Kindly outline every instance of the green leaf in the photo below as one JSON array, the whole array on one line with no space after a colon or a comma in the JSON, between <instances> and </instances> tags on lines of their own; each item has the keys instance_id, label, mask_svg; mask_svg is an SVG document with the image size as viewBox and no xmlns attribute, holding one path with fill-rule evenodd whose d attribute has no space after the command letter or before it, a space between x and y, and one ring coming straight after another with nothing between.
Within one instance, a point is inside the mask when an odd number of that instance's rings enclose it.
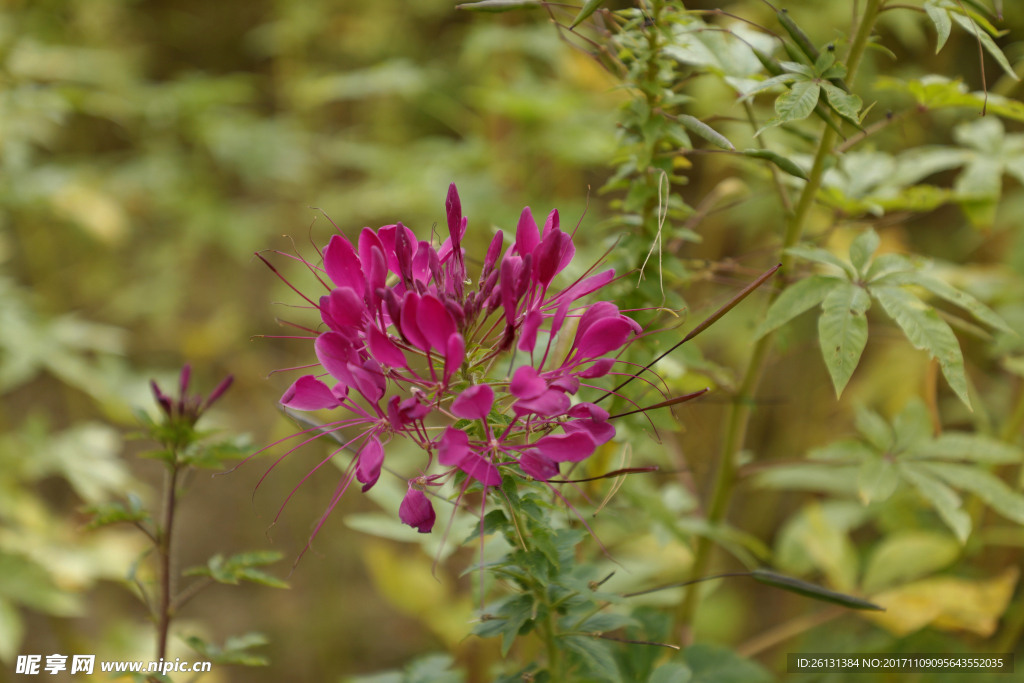
<instances>
[{"instance_id":1,"label":"green leaf","mask_svg":"<svg viewBox=\"0 0 1024 683\"><path fill-rule=\"evenodd\" d=\"M257 551L238 554L226 560L222 555L218 554L210 558L206 567L200 566L189 568L182 573L186 576L208 576L220 583L236 585L244 580L276 588L289 588L288 584L281 580L256 568L257 567L275 563L283 558L283 553L276 551Z\"/></svg>"},{"instance_id":2,"label":"green leaf","mask_svg":"<svg viewBox=\"0 0 1024 683\"><path fill-rule=\"evenodd\" d=\"M689 131L708 141L722 149L731 151L735 151L735 147L727 138L707 124L692 116L683 114L684 115L678 115L676 120Z\"/></svg>"},{"instance_id":3,"label":"green leaf","mask_svg":"<svg viewBox=\"0 0 1024 683\"><path fill-rule=\"evenodd\" d=\"M560 647L578 655L593 675L611 683L621 683L622 679L614 657L606 644L598 639L585 636L566 636L559 638L558 643Z\"/></svg>"},{"instance_id":4,"label":"green leaf","mask_svg":"<svg viewBox=\"0 0 1024 683\"><path fill-rule=\"evenodd\" d=\"M761 583L817 600L843 606L852 609L861 610L884 611L884 608L859 598L829 590L814 584L766 570L755 570L748 575Z\"/></svg>"},{"instance_id":5,"label":"green leaf","mask_svg":"<svg viewBox=\"0 0 1024 683\"><path fill-rule=\"evenodd\" d=\"M853 265L859 273L864 274L880 244L880 238L873 228L868 228L859 235L852 243L850 249L850 258Z\"/></svg>"},{"instance_id":6,"label":"green leaf","mask_svg":"<svg viewBox=\"0 0 1024 683\"><path fill-rule=\"evenodd\" d=\"M776 680L773 675L757 662L742 657L727 647L702 643L697 643L686 649L684 655L687 664L694 673L690 683L771 683Z\"/></svg>"},{"instance_id":7,"label":"green leaf","mask_svg":"<svg viewBox=\"0 0 1024 683\"><path fill-rule=\"evenodd\" d=\"M840 259L827 250L808 245L798 245L787 249L785 253L807 260L836 267L844 273L852 280L857 278L857 273L852 265Z\"/></svg>"},{"instance_id":8,"label":"green leaf","mask_svg":"<svg viewBox=\"0 0 1024 683\"><path fill-rule=\"evenodd\" d=\"M924 402L915 396L906 405L893 421L893 429L895 436L894 450L899 454L930 442L933 437L933 427L928 409Z\"/></svg>"},{"instance_id":9,"label":"green leaf","mask_svg":"<svg viewBox=\"0 0 1024 683\"><path fill-rule=\"evenodd\" d=\"M955 432L945 432L935 440L929 441L914 449L907 459L920 458L946 460L964 460L983 463L1000 464L1020 463L1022 459L1022 451L1014 446L986 436Z\"/></svg>"},{"instance_id":10,"label":"green leaf","mask_svg":"<svg viewBox=\"0 0 1024 683\"><path fill-rule=\"evenodd\" d=\"M651 673L647 683L689 683L692 677L692 672L688 667L683 664L670 662L663 665Z\"/></svg>"},{"instance_id":11,"label":"green leaf","mask_svg":"<svg viewBox=\"0 0 1024 683\"><path fill-rule=\"evenodd\" d=\"M456 9L470 11L493 13L498 13L521 9L530 9L542 6L540 0L481 0L477 2L456 5Z\"/></svg>"},{"instance_id":12,"label":"green leaf","mask_svg":"<svg viewBox=\"0 0 1024 683\"><path fill-rule=\"evenodd\" d=\"M951 387L965 405L970 408L963 358L958 341L948 324L940 318L936 312L907 291L895 287L883 286L870 286L870 292L881 304L889 316L901 327L909 340L915 348L928 351L931 356L937 358L943 373Z\"/></svg>"},{"instance_id":13,"label":"green leaf","mask_svg":"<svg viewBox=\"0 0 1024 683\"><path fill-rule=\"evenodd\" d=\"M883 456L872 456L863 462L858 472L857 480L859 497L864 505L868 505L874 502L883 502L889 499L895 491L899 482L899 476L892 462Z\"/></svg>"},{"instance_id":14,"label":"green leaf","mask_svg":"<svg viewBox=\"0 0 1024 683\"><path fill-rule=\"evenodd\" d=\"M871 303L870 295L862 288L849 283L842 283L830 292L824 299L818 325L820 346L838 398L847 384L858 364L868 337L868 326L865 314Z\"/></svg>"},{"instance_id":15,"label":"green leaf","mask_svg":"<svg viewBox=\"0 0 1024 683\"><path fill-rule=\"evenodd\" d=\"M269 666L269 661L266 657L246 652L251 648L263 646L270 642L260 633L250 633L245 635L227 639L223 647L205 641L198 637L194 636L183 638L184 642L192 649L213 663L220 665L264 666Z\"/></svg>"},{"instance_id":16,"label":"green leaf","mask_svg":"<svg viewBox=\"0 0 1024 683\"><path fill-rule=\"evenodd\" d=\"M945 44L951 32L952 23L948 11L939 7L930 0L924 4L925 11L934 24L937 32L936 51L936 55L940 51Z\"/></svg>"},{"instance_id":17,"label":"green leaf","mask_svg":"<svg viewBox=\"0 0 1024 683\"><path fill-rule=\"evenodd\" d=\"M835 54L834 50L824 50L818 57L815 63L814 68L819 75L824 73L832 67L835 61Z\"/></svg>"},{"instance_id":18,"label":"green leaf","mask_svg":"<svg viewBox=\"0 0 1024 683\"><path fill-rule=\"evenodd\" d=\"M898 468L903 478L913 485L924 498L928 500L945 523L954 533L961 544L965 543L971 532L972 522L970 515L962 509L962 502L959 496L949 487L916 464L900 462Z\"/></svg>"},{"instance_id":19,"label":"green leaf","mask_svg":"<svg viewBox=\"0 0 1024 683\"><path fill-rule=\"evenodd\" d=\"M976 319L992 327L1011 334L1017 334L1003 319L990 308L974 297L954 287L930 274L922 272L911 272L894 274L877 283L883 285L917 285L937 296L966 310Z\"/></svg>"},{"instance_id":20,"label":"green leaf","mask_svg":"<svg viewBox=\"0 0 1024 683\"><path fill-rule=\"evenodd\" d=\"M819 85L824 89L827 101L830 107L846 120L859 124L859 113L864 103L859 96L847 93L830 82L823 80Z\"/></svg>"},{"instance_id":21,"label":"green leaf","mask_svg":"<svg viewBox=\"0 0 1024 683\"><path fill-rule=\"evenodd\" d=\"M814 110L819 98L820 88L817 84L811 81L801 81L793 84L791 89L779 96L775 103L775 109L781 123L801 120L808 117Z\"/></svg>"},{"instance_id":22,"label":"green leaf","mask_svg":"<svg viewBox=\"0 0 1024 683\"><path fill-rule=\"evenodd\" d=\"M948 566L958 558L962 549L956 540L946 535L928 531L913 530L900 531L888 536L877 545L868 562L863 581L863 590L867 593L873 593L890 586L905 583L927 576Z\"/></svg>"},{"instance_id":23,"label":"green leaf","mask_svg":"<svg viewBox=\"0 0 1024 683\"><path fill-rule=\"evenodd\" d=\"M888 452L893 446L895 442L895 434L889 423L877 413L870 409L862 406L857 409L855 417L855 425L858 430L872 446L882 453Z\"/></svg>"},{"instance_id":24,"label":"green leaf","mask_svg":"<svg viewBox=\"0 0 1024 683\"><path fill-rule=\"evenodd\" d=\"M588 632L599 632L604 633L627 627L640 627L642 624L632 617L623 614L609 613L602 612L587 618L576 630ZM564 620L565 630L574 627L578 619L578 615L570 615Z\"/></svg>"},{"instance_id":25,"label":"green leaf","mask_svg":"<svg viewBox=\"0 0 1024 683\"><path fill-rule=\"evenodd\" d=\"M92 519L84 526L84 530L89 531L113 524L122 522L131 523L147 521L151 518L149 513L141 507L141 500L133 494L129 494L127 507L119 502L115 502L86 506L83 511L93 515Z\"/></svg>"},{"instance_id":26,"label":"green leaf","mask_svg":"<svg viewBox=\"0 0 1024 683\"><path fill-rule=\"evenodd\" d=\"M976 466L947 463L920 463L918 466L946 481L949 485L975 494L1001 515L1020 524L1024 524L1024 495L1013 491L998 477Z\"/></svg>"},{"instance_id":27,"label":"green leaf","mask_svg":"<svg viewBox=\"0 0 1024 683\"><path fill-rule=\"evenodd\" d=\"M889 253L891 254L883 254L874 259L865 276L869 284L874 284L879 280L891 274L896 273L916 270L917 267L912 260L902 255Z\"/></svg>"},{"instance_id":28,"label":"green leaf","mask_svg":"<svg viewBox=\"0 0 1024 683\"><path fill-rule=\"evenodd\" d=\"M752 97L757 94L775 87L790 84L801 79L800 75L788 73L772 77L760 82L750 90L746 92L741 100L745 100Z\"/></svg>"},{"instance_id":29,"label":"green leaf","mask_svg":"<svg viewBox=\"0 0 1024 683\"><path fill-rule=\"evenodd\" d=\"M795 177L807 180L808 176L801 167L791 160L772 150L751 148L743 151L745 156L767 160L774 164L783 171Z\"/></svg>"},{"instance_id":30,"label":"green leaf","mask_svg":"<svg viewBox=\"0 0 1024 683\"><path fill-rule=\"evenodd\" d=\"M499 616L504 616L505 620L500 630L502 637L502 643L501 647L502 657L506 657L520 630L531 617L533 606L533 597L529 594L523 594L514 597L505 603L499 611Z\"/></svg>"},{"instance_id":31,"label":"green leaf","mask_svg":"<svg viewBox=\"0 0 1024 683\"><path fill-rule=\"evenodd\" d=\"M570 29L573 29L589 17L600 7L604 0L586 0L582 8L570 25Z\"/></svg>"},{"instance_id":32,"label":"green leaf","mask_svg":"<svg viewBox=\"0 0 1024 683\"><path fill-rule=\"evenodd\" d=\"M485 537L505 529L509 526L509 521L506 517L503 510L499 508L491 511L484 516L483 533ZM479 537L480 533L480 524L474 524L473 529L468 537L463 541L463 545Z\"/></svg>"},{"instance_id":33,"label":"green leaf","mask_svg":"<svg viewBox=\"0 0 1024 683\"><path fill-rule=\"evenodd\" d=\"M980 29L972 19L957 12L949 12L953 19L972 35L979 39L985 49L999 64L1003 68L1004 72L1014 80L1020 80L1005 55L988 33Z\"/></svg>"},{"instance_id":34,"label":"green leaf","mask_svg":"<svg viewBox=\"0 0 1024 683\"><path fill-rule=\"evenodd\" d=\"M878 453L862 441L857 439L844 439L820 448L811 450L808 454L808 458L812 460L835 462L861 462L866 458L874 456Z\"/></svg>"},{"instance_id":35,"label":"green leaf","mask_svg":"<svg viewBox=\"0 0 1024 683\"><path fill-rule=\"evenodd\" d=\"M763 320L754 334L754 340L758 339L787 323L794 318L822 302L833 289L845 281L836 278L820 275L813 275L795 283L784 290L769 308Z\"/></svg>"},{"instance_id":36,"label":"green leaf","mask_svg":"<svg viewBox=\"0 0 1024 683\"><path fill-rule=\"evenodd\" d=\"M757 475L754 479L754 483L757 488L792 490L801 490L826 493L833 495L854 495L856 491L856 467L840 467L815 464L798 464L793 465L773 467Z\"/></svg>"}]
</instances>

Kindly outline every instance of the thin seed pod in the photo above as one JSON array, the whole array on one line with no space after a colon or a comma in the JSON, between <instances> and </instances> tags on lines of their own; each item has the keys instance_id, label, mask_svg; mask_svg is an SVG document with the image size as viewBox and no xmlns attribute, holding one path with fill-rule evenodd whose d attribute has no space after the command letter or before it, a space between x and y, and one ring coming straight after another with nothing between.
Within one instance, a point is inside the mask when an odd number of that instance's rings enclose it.
<instances>
[{"instance_id":1,"label":"thin seed pod","mask_svg":"<svg viewBox=\"0 0 1024 683\"><path fill-rule=\"evenodd\" d=\"M456 6L458 10L493 13L498 13L522 9L533 9L541 6L540 0L481 0L478 2L461 4Z\"/></svg>"},{"instance_id":2,"label":"thin seed pod","mask_svg":"<svg viewBox=\"0 0 1024 683\"><path fill-rule=\"evenodd\" d=\"M760 159L768 160L780 169L789 174L804 180L808 180L808 176L797 164L778 153L771 150L751 148L743 151L743 155Z\"/></svg>"},{"instance_id":3,"label":"thin seed pod","mask_svg":"<svg viewBox=\"0 0 1024 683\"><path fill-rule=\"evenodd\" d=\"M587 0L587 1L570 25L570 30L576 28L577 26L588 18L600 7L604 0Z\"/></svg>"}]
</instances>

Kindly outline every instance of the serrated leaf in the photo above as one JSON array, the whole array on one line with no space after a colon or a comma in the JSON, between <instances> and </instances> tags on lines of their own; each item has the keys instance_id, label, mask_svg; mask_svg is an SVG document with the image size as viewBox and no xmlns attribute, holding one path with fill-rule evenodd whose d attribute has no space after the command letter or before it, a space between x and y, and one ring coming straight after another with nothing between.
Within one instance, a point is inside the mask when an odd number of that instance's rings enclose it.
<instances>
[{"instance_id":1,"label":"serrated leaf","mask_svg":"<svg viewBox=\"0 0 1024 683\"><path fill-rule=\"evenodd\" d=\"M858 472L857 480L859 497L864 505L868 505L874 502L883 502L889 499L895 491L899 482L899 477L895 468L890 460L881 456L872 456L863 462Z\"/></svg>"},{"instance_id":2,"label":"serrated leaf","mask_svg":"<svg viewBox=\"0 0 1024 683\"><path fill-rule=\"evenodd\" d=\"M916 464L902 462L897 465L902 477L915 487L918 492L929 502L946 524L952 531L962 545L966 543L971 531L972 523L970 515L961 508L962 502L959 496L948 486L928 472L922 469Z\"/></svg>"},{"instance_id":3,"label":"serrated leaf","mask_svg":"<svg viewBox=\"0 0 1024 683\"><path fill-rule=\"evenodd\" d=\"M912 260L902 255L889 253L891 254L883 254L874 259L865 276L870 285L877 282L877 281L894 273L914 271L917 267Z\"/></svg>"},{"instance_id":4,"label":"serrated leaf","mask_svg":"<svg viewBox=\"0 0 1024 683\"><path fill-rule=\"evenodd\" d=\"M635 619L629 616L621 614L601 612L588 618L574 630L589 632L599 632L603 633L627 627L639 627L640 623ZM578 619L578 616L571 615L565 619L565 625L566 629L573 627Z\"/></svg>"},{"instance_id":5,"label":"serrated leaf","mask_svg":"<svg viewBox=\"0 0 1024 683\"><path fill-rule=\"evenodd\" d=\"M764 318L754 334L754 340L758 339L787 323L804 312L821 303L835 287L845 282L836 278L819 275L813 275L795 283L784 290L768 309Z\"/></svg>"},{"instance_id":6,"label":"serrated leaf","mask_svg":"<svg viewBox=\"0 0 1024 683\"><path fill-rule=\"evenodd\" d=\"M951 32L952 23L948 11L939 7L930 0L924 4L924 8L927 14L935 26L937 34L936 48L935 53L937 54L945 44Z\"/></svg>"},{"instance_id":7,"label":"serrated leaf","mask_svg":"<svg viewBox=\"0 0 1024 683\"><path fill-rule=\"evenodd\" d=\"M483 533L485 537L503 530L508 527L509 522L502 509L494 509L486 514L483 521ZM480 524L474 524L471 532L463 542L464 545L479 537L481 532Z\"/></svg>"},{"instance_id":8,"label":"serrated leaf","mask_svg":"<svg viewBox=\"0 0 1024 683\"><path fill-rule=\"evenodd\" d=\"M829 106L838 114L849 121L859 123L859 113L864 103L859 96L845 92L830 82L823 80L820 85L824 90Z\"/></svg>"},{"instance_id":9,"label":"serrated leaf","mask_svg":"<svg viewBox=\"0 0 1024 683\"><path fill-rule=\"evenodd\" d=\"M850 258L853 265L859 273L864 274L880 244L880 238L873 228L869 228L856 237L850 246Z\"/></svg>"},{"instance_id":10,"label":"serrated leaf","mask_svg":"<svg viewBox=\"0 0 1024 683\"><path fill-rule=\"evenodd\" d=\"M919 467L944 480L949 485L975 494L1002 516L1024 525L1024 495L1013 491L998 477L976 466L948 463L918 463Z\"/></svg>"},{"instance_id":11,"label":"serrated leaf","mask_svg":"<svg viewBox=\"0 0 1024 683\"><path fill-rule=\"evenodd\" d=\"M513 598L505 603L499 611L499 615L506 618L500 630L502 637L502 643L501 647L502 657L506 657L523 625L530 619L533 607L533 597L529 594L523 594Z\"/></svg>"},{"instance_id":12,"label":"serrated leaf","mask_svg":"<svg viewBox=\"0 0 1024 683\"><path fill-rule=\"evenodd\" d=\"M856 279L857 275L856 271L852 265L840 259L830 252L824 249L808 245L797 245L786 250L786 253L807 260L836 267L846 274L849 279Z\"/></svg>"},{"instance_id":13,"label":"serrated leaf","mask_svg":"<svg viewBox=\"0 0 1024 683\"><path fill-rule=\"evenodd\" d=\"M731 151L735 151L735 146L723 135L707 124L692 116L683 114L677 116L677 121L688 130L722 149Z\"/></svg>"},{"instance_id":14,"label":"serrated leaf","mask_svg":"<svg viewBox=\"0 0 1024 683\"><path fill-rule=\"evenodd\" d=\"M895 584L901 584L921 578L940 570L954 562L960 554L961 548L958 542L950 536L928 531L913 530L898 532L886 537L875 549L868 562L863 581L863 590L868 594Z\"/></svg>"},{"instance_id":15,"label":"serrated leaf","mask_svg":"<svg viewBox=\"0 0 1024 683\"><path fill-rule=\"evenodd\" d=\"M801 167L791 160L778 153L771 150L751 148L743 151L745 156L768 160L786 173L804 180L809 179L806 173Z\"/></svg>"},{"instance_id":16,"label":"serrated leaf","mask_svg":"<svg viewBox=\"0 0 1024 683\"><path fill-rule=\"evenodd\" d=\"M881 607L863 599L829 590L814 584L766 570L755 570L748 575L761 583L817 600L843 606L852 609L861 610L884 611Z\"/></svg>"},{"instance_id":17,"label":"serrated leaf","mask_svg":"<svg viewBox=\"0 0 1024 683\"><path fill-rule=\"evenodd\" d=\"M814 449L808 452L808 459L833 462L861 462L866 458L874 456L877 452L862 441L855 439L844 439L820 448Z\"/></svg>"},{"instance_id":18,"label":"serrated leaf","mask_svg":"<svg viewBox=\"0 0 1024 683\"><path fill-rule=\"evenodd\" d=\"M997 62L1003 68L1004 72L1014 80L1020 80L1016 73L1003 52L996 44L990 35L979 27L972 19L957 12L949 12L948 14L969 33L980 41L985 49Z\"/></svg>"},{"instance_id":19,"label":"serrated leaf","mask_svg":"<svg viewBox=\"0 0 1024 683\"><path fill-rule=\"evenodd\" d=\"M869 288L871 293L883 307L888 315L900 326L913 346L919 349L928 351L930 355L938 360L940 367L950 386L965 405L970 408L963 358L958 341L949 325L939 317L935 311L907 291L895 287L874 285Z\"/></svg>"},{"instance_id":20,"label":"serrated leaf","mask_svg":"<svg viewBox=\"0 0 1024 683\"><path fill-rule=\"evenodd\" d=\"M894 274L879 282L879 284L907 284L920 286L935 295L968 311L976 319L996 329L1012 334L1016 334L1014 330L997 314L993 310L971 295L959 290L929 273L919 272L914 272Z\"/></svg>"},{"instance_id":21,"label":"serrated leaf","mask_svg":"<svg viewBox=\"0 0 1024 683\"><path fill-rule=\"evenodd\" d=\"M822 304L822 311L818 326L820 346L838 398L847 384L858 364L868 338L868 326L865 314L871 303L870 297L864 289L850 283L841 283L826 296Z\"/></svg>"},{"instance_id":22,"label":"serrated leaf","mask_svg":"<svg viewBox=\"0 0 1024 683\"><path fill-rule=\"evenodd\" d=\"M801 79L801 76L793 73L786 73L772 77L760 82L745 94L741 100L745 100L751 98L755 95L775 87L787 85L792 83Z\"/></svg>"},{"instance_id":23,"label":"serrated leaf","mask_svg":"<svg viewBox=\"0 0 1024 683\"><path fill-rule=\"evenodd\" d=\"M611 683L621 683L622 679L614 657L606 644L594 638L583 636L565 636L558 639L559 646L578 655L583 661L592 674Z\"/></svg>"},{"instance_id":24,"label":"serrated leaf","mask_svg":"<svg viewBox=\"0 0 1024 683\"><path fill-rule=\"evenodd\" d=\"M791 89L779 96L775 103L775 109L782 122L790 122L807 118L814 110L820 94L820 86L812 81L800 81L793 84Z\"/></svg>"}]
</instances>

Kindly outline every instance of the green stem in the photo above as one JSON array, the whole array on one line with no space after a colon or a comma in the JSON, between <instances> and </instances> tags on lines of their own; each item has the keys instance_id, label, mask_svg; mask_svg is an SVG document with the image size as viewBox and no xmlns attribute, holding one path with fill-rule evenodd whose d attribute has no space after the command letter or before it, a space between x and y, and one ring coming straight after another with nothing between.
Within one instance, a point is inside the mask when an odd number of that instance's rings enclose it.
<instances>
[{"instance_id":1,"label":"green stem","mask_svg":"<svg viewBox=\"0 0 1024 683\"><path fill-rule=\"evenodd\" d=\"M553 611L548 603L546 592L546 586L541 586L541 591L545 593L543 597L545 603L547 607L546 612L545 625L543 630L545 643L547 652L549 680L553 682L563 680L562 665L560 654L556 641L558 635L556 629L554 615Z\"/></svg>"},{"instance_id":2,"label":"green stem","mask_svg":"<svg viewBox=\"0 0 1024 683\"><path fill-rule=\"evenodd\" d=\"M761 338L755 345L738 391L729 410L723 447L714 483L711 502L707 509L707 521L713 525L721 522L727 512L736 481L737 455L743 447L751 413L752 399L761 378L773 341L773 334ZM826 127L821 137L808 180L787 223L782 248L780 276L783 286L772 297L771 302L779 296L793 267L794 257L784 251L800 242L806 221L822 183L826 164L833 151L837 136L834 128ZM881 4L881 0L868 0L847 60L848 82L853 84ZM692 624L700 598L700 586L694 585L689 588L676 613L676 631L683 644L692 642ZM696 578L706 575L714 545L708 537L703 536L698 539L690 576Z\"/></svg>"}]
</instances>

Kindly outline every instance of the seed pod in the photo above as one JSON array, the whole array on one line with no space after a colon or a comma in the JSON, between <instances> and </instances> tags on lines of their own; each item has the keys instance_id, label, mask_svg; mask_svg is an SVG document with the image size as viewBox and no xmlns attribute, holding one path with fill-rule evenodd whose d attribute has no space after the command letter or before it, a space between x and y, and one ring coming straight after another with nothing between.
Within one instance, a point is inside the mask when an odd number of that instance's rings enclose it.
<instances>
[{"instance_id":1,"label":"seed pod","mask_svg":"<svg viewBox=\"0 0 1024 683\"><path fill-rule=\"evenodd\" d=\"M806 180L809 178L806 174L797 164L778 153L771 150L763 149L747 149L742 152L745 156L762 159L769 161L785 172L793 176Z\"/></svg>"}]
</instances>

